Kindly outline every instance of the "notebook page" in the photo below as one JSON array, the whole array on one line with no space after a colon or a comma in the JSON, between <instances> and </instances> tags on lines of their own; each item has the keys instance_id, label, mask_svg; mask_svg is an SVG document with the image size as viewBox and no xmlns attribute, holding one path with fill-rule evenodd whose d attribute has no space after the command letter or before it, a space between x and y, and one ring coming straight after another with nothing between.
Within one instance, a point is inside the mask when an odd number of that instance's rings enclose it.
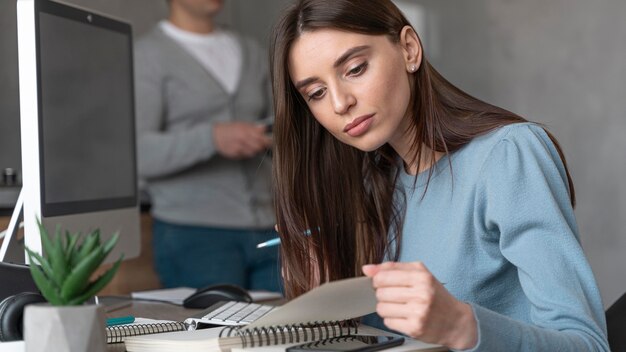
<instances>
[{"instance_id":1,"label":"notebook page","mask_svg":"<svg viewBox=\"0 0 626 352\"><path fill-rule=\"evenodd\" d=\"M0 352L24 352L25 350L25 344L23 340L21 341L1 342L0 345Z\"/></svg>"},{"instance_id":2,"label":"notebook page","mask_svg":"<svg viewBox=\"0 0 626 352\"><path fill-rule=\"evenodd\" d=\"M333 321L351 319L375 312L376 306L375 292L372 286L371 278L365 277L358 277L349 279L334 281L320 286L275 309L266 315L246 326L246 329L252 329L256 327L264 327L312 322Z\"/></svg>"},{"instance_id":3,"label":"notebook page","mask_svg":"<svg viewBox=\"0 0 626 352\"><path fill-rule=\"evenodd\" d=\"M201 352L220 351L221 344L218 340L219 334L222 328L218 328L190 331L185 331L136 336L126 338L124 342L127 351L136 352L172 352L170 351ZM225 339L229 342L232 339ZM233 348L237 345L233 343Z\"/></svg>"}]
</instances>

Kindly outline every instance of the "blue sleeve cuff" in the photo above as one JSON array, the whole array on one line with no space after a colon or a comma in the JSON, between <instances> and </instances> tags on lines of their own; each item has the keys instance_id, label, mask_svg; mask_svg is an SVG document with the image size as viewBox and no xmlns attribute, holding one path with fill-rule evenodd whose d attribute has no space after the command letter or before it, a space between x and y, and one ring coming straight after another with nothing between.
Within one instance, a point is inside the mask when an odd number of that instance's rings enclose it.
<instances>
[{"instance_id":1,"label":"blue sleeve cuff","mask_svg":"<svg viewBox=\"0 0 626 352\"><path fill-rule=\"evenodd\" d=\"M482 332L481 326L480 323L479 316L477 313L477 306L471 303L467 302L465 302L469 304L472 309L474 318L476 322L477 334L477 342L475 346L473 348L469 349L461 350L451 349L451 351L460 352L471 352L481 350Z\"/></svg>"},{"instance_id":2,"label":"blue sleeve cuff","mask_svg":"<svg viewBox=\"0 0 626 352\"><path fill-rule=\"evenodd\" d=\"M472 308L477 326L477 344L473 348L459 351L461 352L490 351L507 350L517 350L515 346L517 341L520 339L521 331L515 328L519 323L512 319L475 304L467 302Z\"/></svg>"}]
</instances>

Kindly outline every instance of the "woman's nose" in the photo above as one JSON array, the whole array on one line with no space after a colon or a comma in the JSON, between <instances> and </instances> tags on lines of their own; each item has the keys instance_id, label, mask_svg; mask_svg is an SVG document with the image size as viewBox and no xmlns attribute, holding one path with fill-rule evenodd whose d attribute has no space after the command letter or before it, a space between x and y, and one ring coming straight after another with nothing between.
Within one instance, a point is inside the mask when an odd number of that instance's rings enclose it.
<instances>
[{"instance_id":1,"label":"woman's nose","mask_svg":"<svg viewBox=\"0 0 626 352\"><path fill-rule=\"evenodd\" d=\"M350 109L350 108L356 104L356 99L354 95L350 91L337 89L331 94L331 97L334 110L337 115L342 115L347 113Z\"/></svg>"}]
</instances>

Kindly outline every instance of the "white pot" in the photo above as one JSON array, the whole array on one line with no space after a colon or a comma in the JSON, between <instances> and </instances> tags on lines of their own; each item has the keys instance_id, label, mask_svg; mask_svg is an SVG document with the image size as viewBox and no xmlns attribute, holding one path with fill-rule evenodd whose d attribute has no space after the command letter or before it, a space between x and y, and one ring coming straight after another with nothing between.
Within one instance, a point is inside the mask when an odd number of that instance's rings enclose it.
<instances>
[{"instance_id":1,"label":"white pot","mask_svg":"<svg viewBox=\"0 0 626 352\"><path fill-rule=\"evenodd\" d=\"M26 307L24 315L24 339L26 352L42 352L46 351L67 352L106 352L105 312L101 306L93 305L67 306L52 306L48 304L33 304Z\"/></svg>"}]
</instances>

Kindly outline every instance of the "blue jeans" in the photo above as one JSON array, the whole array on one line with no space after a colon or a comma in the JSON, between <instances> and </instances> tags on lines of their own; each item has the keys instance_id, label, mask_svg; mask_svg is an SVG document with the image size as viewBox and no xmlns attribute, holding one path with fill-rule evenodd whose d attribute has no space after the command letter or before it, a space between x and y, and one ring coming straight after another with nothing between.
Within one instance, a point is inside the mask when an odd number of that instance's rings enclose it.
<instances>
[{"instance_id":1,"label":"blue jeans","mask_svg":"<svg viewBox=\"0 0 626 352\"><path fill-rule=\"evenodd\" d=\"M157 273L164 287L177 287L184 286L198 288L209 285L223 283L231 283L247 289L259 289L280 292L281 290L278 260L278 247L273 247L257 249L255 245L278 236L274 229L259 230L227 229L173 224L154 219L153 224L153 244L155 267Z\"/></svg>"}]
</instances>

